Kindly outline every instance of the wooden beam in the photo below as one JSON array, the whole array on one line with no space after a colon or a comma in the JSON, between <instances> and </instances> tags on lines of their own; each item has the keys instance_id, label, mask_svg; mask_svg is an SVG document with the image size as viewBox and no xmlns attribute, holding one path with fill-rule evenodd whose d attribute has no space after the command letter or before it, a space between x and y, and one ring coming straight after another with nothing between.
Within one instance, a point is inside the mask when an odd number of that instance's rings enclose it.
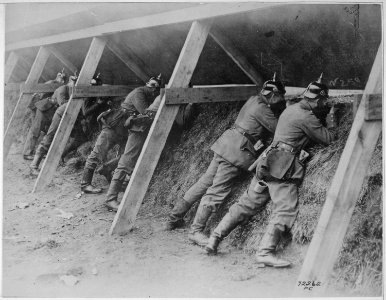
<instances>
[{"instance_id":1,"label":"wooden beam","mask_svg":"<svg viewBox=\"0 0 386 300\"><path fill-rule=\"evenodd\" d=\"M167 88L165 92L166 94L166 105L178 104L195 103L218 102L226 102L245 101L250 97L256 95L258 91L255 85L225 85L221 86L195 86L192 88ZM285 96L286 99L291 99L301 94L307 88L299 87L286 87L287 92ZM362 90L330 90L330 97L338 96L351 95L358 93L364 94Z\"/></svg>"},{"instance_id":2,"label":"wooden beam","mask_svg":"<svg viewBox=\"0 0 386 300\"><path fill-rule=\"evenodd\" d=\"M15 68L19 60L19 57L13 50L9 55L6 62L4 72L4 83L6 84L8 83Z\"/></svg>"},{"instance_id":3,"label":"wooden beam","mask_svg":"<svg viewBox=\"0 0 386 300\"><path fill-rule=\"evenodd\" d=\"M26 113L27 106L32 98L32 95L28 94L20 93L18 101L11 116L11 118L8 124L4 135L3 148L3 153L5 159L14 140L14 129L16 128L17 124ZM28 76L25 83L28 84L37 84L50 55L50 52L44 47L40 47L40 48L32 66Z\"/></svg>"},{"instance_id":4,"label":"wooden beam","mask_svg":"<svg viewBox=\"0 0 386 300\"><path fill-rule=\"evenodd\" d=\"M68 69L69 69L70 72L74 73L79 69L74 65L73 65L71 61L66 57L62 54L58 48L54 46L49 46L49 49L52 54Z\"/></svg>"},{"instance_id":5,"label":"wooden beam","mask_svg":"<svg viewBox=\"0 0 386 300\"><path fill-rule=\"evenodd\" d=\"M54 173L58 165L64 149L67 143L68 139L83 103L83 100L77 101L73 100L71 96L64 113L47 155L33 189L33 193L40 190L48 184L52 179ZM76 83L75 86L89 84L95 72L104 49L106 42L102 39L98 38L94 38L91 44Z\"/></svg>"},{"instance_id":6,"label":"wooden beam","mask_svg":"<svg viewBox=\"0 0 386 300\"><path fill-rule=\"evenodd\" d=\"M74 40L112 34L118 32L158 26L177 23L190 22L197 20L211 18L257 10L261 10L277 6L281 6L286 4L274 3L242 2L236 3L226 2L224 3L212 3L176 10L155 14L138 17L104 24L83 29L45 37L21 41L6 45L5 50L10 51L17 49L33 47L52 44Z\"/></svg>"},{"instance_id":7,"label":"wooden beam","mask_svg":"<svg viewBox=\"0 0 386 300\"><path fill-rule=\"evenodd\" d=\"M126 46L124 50L116 43L110 40L107 42L107 46L124 64L140 78L144 83L147 82L150 77L151 72L150 72L145 64L130 48Z\"/></svg>"},{"instance_id":8,"label":"wooden beam","mask_svg":"<svg viewBox=\"0 0 386 300\"><path fill-rule=\"evenodd\" d=\"M305 290L303 286L295 286L295 295L308 296L315 296L323 293L326 288L329 277L342 245L345 235L365 178L371 157L382 129L382 121L365 121L365 104L363 98L357 112L348 138L330 187L328 191L325 203L316 229L305 259L297 282L302 281L321 282L321 286L312 288L312 290ZM370 94L382 93L382 41L381 43L364 92L364 96Z\"/></svg>"},{"instance_id":9,"label":"wooden beam","mask_svg":"<svg viewBox=\"0 0 386 300\"><path fill-rule=\"evenodd\" d=\"M122 85L100 86L89 86L84 85L80 86L76 86L74 89L72 97L75 98L98 97L120 96L124 96L128 95L131 91L137 87L138 87L138 85L134 86L135 85Z\"/></svg>"},{"instance_id":10,"label":"wooden beam","mask_svg":"<svg viewBox=\"0 0 386 300\"><path fill-rule=\"evenodd\" d=\"M4 88L4 91L7 92L11 92L16 91L20 92L22 84L23 85L25 84L23 83L7 83Z\"/></svg>"},{"instance_id":11,"label":"wooden beam","mask_svg":"<svg viewBox=\"0 0 386 300\"><path fill-rule=\"evenodd\" d=\"M42 93L48 93L52 92L53 93L58 87L62 85L62 84L57 83L45 84L27 84L25 83L20 85L20 91L25 94Z\"/></svg>"},{"instance_id":12,"label":"wooden beam","mask_svg":"<svg viewBox=\"0 0 386 300\"><path fill-rule=\"evenodd\" d=\"M162 97L161 103L154 120L134 170L127 188L122 199L121 203L110 230L110 234L124 234L130 231L134 223L156 166L175 118L179 110L179 106L165 106L165 96ZM193 22L169 82L168 87L187 87L190 81L200 55L204 46L212 22L208 20L204 22Z\"/></svg>"},{"instance_id":13,"label":"wooden beam","mask_svg":"<svg viewBox=\"0 0 386 300\"><path fill-rule=\"evenodd\" d=\"M365 120L368 121L378 120L382 120L382 94L374 94L372 95L368 95L364 98L365 104Z\"/></svg>"},{"instance_id":14,"label":"wooden beam","mask_svg":"<svg viewBox=\"0 0 386 300\"><path fill-rule=\"evenodd\" d=\"M247 59L228 37L223 33L220 29L213 27L210 33L211 36L216 42L226 53L239 67L251 80L254 83L260 88L264 82L263 78L260 73L256 71L256 70L250 63Z\"/></svg>"}]
</instances>

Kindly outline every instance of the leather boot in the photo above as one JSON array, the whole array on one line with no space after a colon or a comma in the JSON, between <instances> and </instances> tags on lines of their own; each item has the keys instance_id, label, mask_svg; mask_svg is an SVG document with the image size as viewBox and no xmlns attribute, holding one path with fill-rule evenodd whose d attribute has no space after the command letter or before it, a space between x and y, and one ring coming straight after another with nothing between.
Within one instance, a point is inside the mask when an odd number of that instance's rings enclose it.
<instances>
[{"instance_id":1,"label":"leather boot","mask_svg":"<svg viewBox=\"0 0 386 300\"><path fill-rule=\"evenodd\" d=\"M274 253L279 242L283 231L276 226L269 226L262 239L257 253L256 254L256 258L258 263L265 265L263 266L280 267L287 267L291 266L291 263L285 260L277 258Z\"/></svg>"},{"instance_id":2,"label":"leather boot","mask_svg":"<svg viewBox=\"0 0 386 300\"><path fill-rule=\"evenodd\" d=\"M208 238L203 232L204 229L208 220L211 215L212 211L211 207L206 206L200 204L196 213L193 223L191 227L191 232L188 237L190 241L200 246L205 247L208 242Z\"/></svg>"},{"instance_id":3,"label":"leather boot","mask_svg":"<svg viewBox=\"0 0 386 300\"><path fill-rule=\"evenodd\" d=\"M93 187L91 184L93 176L94 170L89 168L84 168L82 181L81 182L81 189L84 193L97 194L101 193L102 191L102 189L101 188Z\"/></svg>"},{"instance_id":4,"label":"leather boot","mask_svg":"<svg viewBox=\"0 0 386 300\"><path fill-rule=\"evenodd\" d=\"M205 247L205 251L209 254L215 254L217 253L217 249L221 241L227 236L228 236L231 231L239 224L239 220L237 218L233 217L232 217L230 213L227 213L223 218L221 221L214 230L211 235L209 239L208 243Z\"/></svg>"},{"instance_id":5,"label":"leather boot","mask_svg":"<svg viewBox=\"0 0 386 300\"><path fill-rule=\"evenodd\" d=\"M118 195L120 191L123 181L119 179L113 179L110 184L109 189L107 193L107 197L106 200L105 205L109 210L113 211L117 211L119 207L120 203L119 201L118 203Z\"/></svg>"},{"instance_id":6,"label":"leather boot","mask_svg":"<svg viewBox=\"0 0 386 300\"><path fill-rule=\"evenodd\" d=\"M215 255L217 254L217 250L219 245L221 241L221 240L219 237L212 234L209 238L207 245L205 246L205 250L207 254L211 254Z\"/></svg>"},{"instance_id":7,"label":"leather boot","mask_svg":"<svg viewBox=\"0 0 386 300\"><path fill-rule=\"evenodd\" d=\"M191 208L192 204L186 201L183 198L178 200L173 209L170 213L168 219L168 220L165 225L164 230L169 231L182 227L185 225L183 218L190 208Z\"/></svg>"},{"instance_id":8,"label":"leather boot","mask_svg":"<svg viewBox=\"0 0 386 300\"><path fill-rule=\"evenodd\" d=\"M41 160L42 162L43 157L43 153L41 151L37 151L30 165L31 170L33 174L38 175L39 173L39 167Z\"/></svg>"}]
</instances>

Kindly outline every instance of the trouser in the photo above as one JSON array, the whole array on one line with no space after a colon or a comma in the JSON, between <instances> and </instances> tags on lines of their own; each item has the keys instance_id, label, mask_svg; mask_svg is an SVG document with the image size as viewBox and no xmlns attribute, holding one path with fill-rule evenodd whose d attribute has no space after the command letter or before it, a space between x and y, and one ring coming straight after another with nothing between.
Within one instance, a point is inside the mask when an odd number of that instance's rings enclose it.
<instances>
[{"instance_id":1,"label":"trouser","mask_svg":"<svg viewBox=\"0 0 386 300\"><path fill-rule=\"evenodd\" d=\"M284 181L270 181L266 182L267 186L264 190L257 191L254 189L259 180L254 177L250 185L241 197L238 202L231 206L227 214L229 218L238 224L246 221L262 209L271 198L274 205L273 206L268 228L277 227L283 231L292 227L298 212L298 189L295 183ZM214 231L214 236L223 237L221 229L217 227Z\"/></svg>"},{"instance_id":2,"label":"trouser","mask_svg":"<svg viewBox=\"0 0 386 300\"><path fill-rule=\"evenodd\" d=\"M200 204L211 207L214 212L218 207L229 194L231 190L233 179L240 175L242 171L241 169L233 165L224 159L219 154L215 154L206 172L200 178L185 194L183 198L187 202L193 204L200 200L202 200Z\"/></svg>"},{"instance_id":3,"label":"trouser","mask_svg":"<svg viewBox=\"0 0 386 300\"><path fill-rule=\"evenodd\" d=\"M55 107L52 108L45 111L36 110L36 114L33 119L32 124L27 135L26 140L24 146L23 155L31 155L33 154L37 144L41 131L46 132L48 129L53 118L55 111Z\"/></svg>"},{"instance_id":4,"label":"trouser","mask_svg":"<svg viewBox=\"0 0 386 300\"><path fill-rule=\"evenodd\" d=\"M107 201L111 201L116 200L121 187L127 175L131 175L135 167L138 158L140 154L148 133L147 131L143 132L130 132L127 140L124 152L121 156L118 163L117 167L114 172L110 186L107 195Z\"/></svg>"},{"instance_id":5,"label":"trouser","mask_svg":"<svg viewBox=\"0 0 386 300\"><path fill-rule=\"evenodd\" d=\"M62 116L56 112L55 113L53 117L49 128L41 143L40 143L36 152L42 155L46 154L48 151L54 138L56 132L59 126Z\"/></svg>"},{"instance_id":6,"label":"trouser","mask_svg":"<svg viewBox=\"0 0 386 300\"><path fill-rule=\"evenodd\" d=\"M120 143L124 137L115 130L109 127L104 127L98 136L95 144L93 149L89 155L86 161L85 166L85 173L88 170L92 170L92 174L99 163L106 161L107 157L108 151L113 148L113 146ZM86 185L91 184L92 178L91 178L90 182L81 182L82 186Z\"/></svg>"}]
</instances>

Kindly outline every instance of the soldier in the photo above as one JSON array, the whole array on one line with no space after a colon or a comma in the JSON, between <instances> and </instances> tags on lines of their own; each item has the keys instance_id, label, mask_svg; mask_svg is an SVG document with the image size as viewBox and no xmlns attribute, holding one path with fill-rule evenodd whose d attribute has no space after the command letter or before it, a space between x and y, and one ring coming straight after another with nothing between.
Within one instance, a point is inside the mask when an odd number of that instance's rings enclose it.
<instances>
[{"instance_id":1,"label":"soldier","mask_svg":"<svg viewBox=\"0 0 386 300\"><path fill-rule=\"evenodd\" d=\"M267 138L273 134L276 128L278 116L285 107L285 102L284 95L286 91L282 82L276 80L276 73L273 79L265 82L259 95L251 97L244 105L240 111L233 127L224 132L222 136L215 142L211 149L214 151L214 157L205 174L185 194L184 198L178 201L169 216L168 221L164 229L171 230L183 226L183 218L192 205L201 199L200 204L198 208L190 231L189 238L192 242L201 246L205 246L208 240L207 236L203 232L207 222L211 215L216 212L219 206L229 194L235 178L248 169L252 163L256 160L259 152Z\"/></svg>"},{"instance_id":2,"label":"soldier","mask_svg":"<svg viewBox=\"0 0 386 300\"><path fill-rule=\"evenodd\" d=\"M241 197L237 203L233 204L222 220L214 230L205 249L208 254L215 254L221 240L225 237L238 225L245 222L259 211L271 198L274 205L268 226L261 240L256 256L258 262L267 266L280 267L290 267L290 262L275 257L275 250L281 238L282 233L286 230L290 230L298 213L298 186L302 181L305 171L304 164L305 158L309 155L303 149L311 141L327 145L333 141L336 124L332 112L327 117L327 129L313 113L315 109L325 106L328 95L328 87L321 82L321 76L318 81L311 83L307 88L301 101L287 107L280 117L272 143L255 162L256 174L247 190Z\"/></svg>"},{"instance_id":3,"label":"soldier","mask_svg":"<svg viewBox=\"0 0 386 300\"><path fill-rule=\"evenodd\" d=\"M112 211L117 211L120 203L118 200L118 194L128 183L142 149L144 143L146 139L152 122L162 100L161 95L158 95L150 105L142 101L132 101L138 105L134 105L139 113L131 117L126 122L124 127L128 129L129 134L124 151L120 157L116 168L114 171L106 197L105 207ZM143 103L139 108L138 104L142 102ZM158 77L160 83L160 77Z\"/></svg>"},{"instance_id":4,"label":"soldier","mask_svg":"<svg viewBox=\"0 0 386 300\"><path fill-rule=\"evenodd\" d=\"M68 84L60 87L56 89L53 95L50 99L54 106L58 107L55 111L54 115L51 122L50 126L46 134L37 149L33 160L30 165L31 170L33 174L37 175L40 163L44 156L48 151L54 137L63 115L70 97L71 90L77 80L77 76L70 76Z\"/></svg>"},{"instance_id":5,"label":"soldier","mask_svg":"<svg viewBox=\"0 0 386 300\"><path fill-rule=\"evenodd\" d=\"M147 82L145 86L139 87L130 92L126 98L122 103L120 109L115 111L109 110L98 117L103 124L102 130L98 137L93 149L86 161L81 184L81 190L86 193L101 193L103 189L91 186L94 172L98 164L99 164L105 161L109 150L116 144L120 143L122 139L127 137L128 131L124 124L135 116L145 113L146 108L151 104L159 93L159 89L161 79L159 75L157 78L153 77ZM128 151L127 155L135 155L138 151L138 146L134 145L132 148L124 149ZM141 134L137 134L131 137L131 141L142 138ZM124 170L123 172L119 172L119 174L125 174Z\"/></svg>"},{"instance_id":6,"label":"soldier","mask_svg":"<svg viewBox=\"0 0 386 300\"><path fill-rule=\"evenodd\" d=\"M91 139L96 134L99 129L97 118L101 113L107 110L111 107L111 102L108 97L102 98L93 97L89 97L84 100L81 111L78 116L73 129L71 133L70 138L63 152L62 157L63 159L69 153L74 150L89 139ZM92 86L102 86L102 80L99 73L98 75L93 77L91 81Z\"/></svg>"},{"instance_id":7,"label":"soldier","mask_svg":"<svg viewBox=\"0 0 386 300\"><path fill-rule=\"evenodd\" d=\"M49 126L52 120L54 114L57 107L54 102L50 100L51 93L41 93L39 94L34 94L34 95L28 107L32 112L32 124L27 135L24 147L23 154L23 158L26 160L32 160L34 151L39 137L41 132L47 132ZM66 76L63 69L63 71L57 74L56 79L45 82L45 84L57 83L64 84Z\"/></svg>"}]
</instances>

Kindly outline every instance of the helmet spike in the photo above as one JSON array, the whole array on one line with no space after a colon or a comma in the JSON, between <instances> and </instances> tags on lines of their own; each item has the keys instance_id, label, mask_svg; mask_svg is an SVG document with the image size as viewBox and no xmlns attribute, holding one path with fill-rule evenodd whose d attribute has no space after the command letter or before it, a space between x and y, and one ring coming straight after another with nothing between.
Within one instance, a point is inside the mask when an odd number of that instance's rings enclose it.
<instances>
[{"instance_id":1,"label":"helmet spike","mask_svg":"<svg viewBox=\"0 0 386 300\"><path fill-rule=\"evenodd\" d=\"M276 71L273 76L272 81L275 82L276 80Z\"/></svg>"},{"instance_id":2,"label":"helmet spike","mask_svg":"<svg viewBox=\"0 0 386 300\"><path fill-rule=\"evenodd\" d=\"M63 66L61 73L63 74L65 70L65 68Z\"/></svg>"},{"instance_id":3,"label":"helmet spike","mask_svg":"<svg viewBox=\"0 0 386 300\"><path fill-rule=\"evenodd\" d=\"M161 73L157 76L157 80L161 80L162 73L161 75Z\"/></svg>"},{"instance_id":4,"label":"helmet spike","mask_svg":"<svg viewBox=\"0 0 386 300\"><path fill-rule=\"evenodd\" d=\"M100 72L99 71L96 77L97 78L101 77L100 76Z\"/></svg>"},{"instance_id":5,"label":"helmet spike","mask_svg":"<svg viewBox=\"0 0 386 300\"><path fill-rule=\"evenodd\" d=\"M323 73L323 71L317 81L317 83L322 83Z\"/></svg>"}]
</instances>

